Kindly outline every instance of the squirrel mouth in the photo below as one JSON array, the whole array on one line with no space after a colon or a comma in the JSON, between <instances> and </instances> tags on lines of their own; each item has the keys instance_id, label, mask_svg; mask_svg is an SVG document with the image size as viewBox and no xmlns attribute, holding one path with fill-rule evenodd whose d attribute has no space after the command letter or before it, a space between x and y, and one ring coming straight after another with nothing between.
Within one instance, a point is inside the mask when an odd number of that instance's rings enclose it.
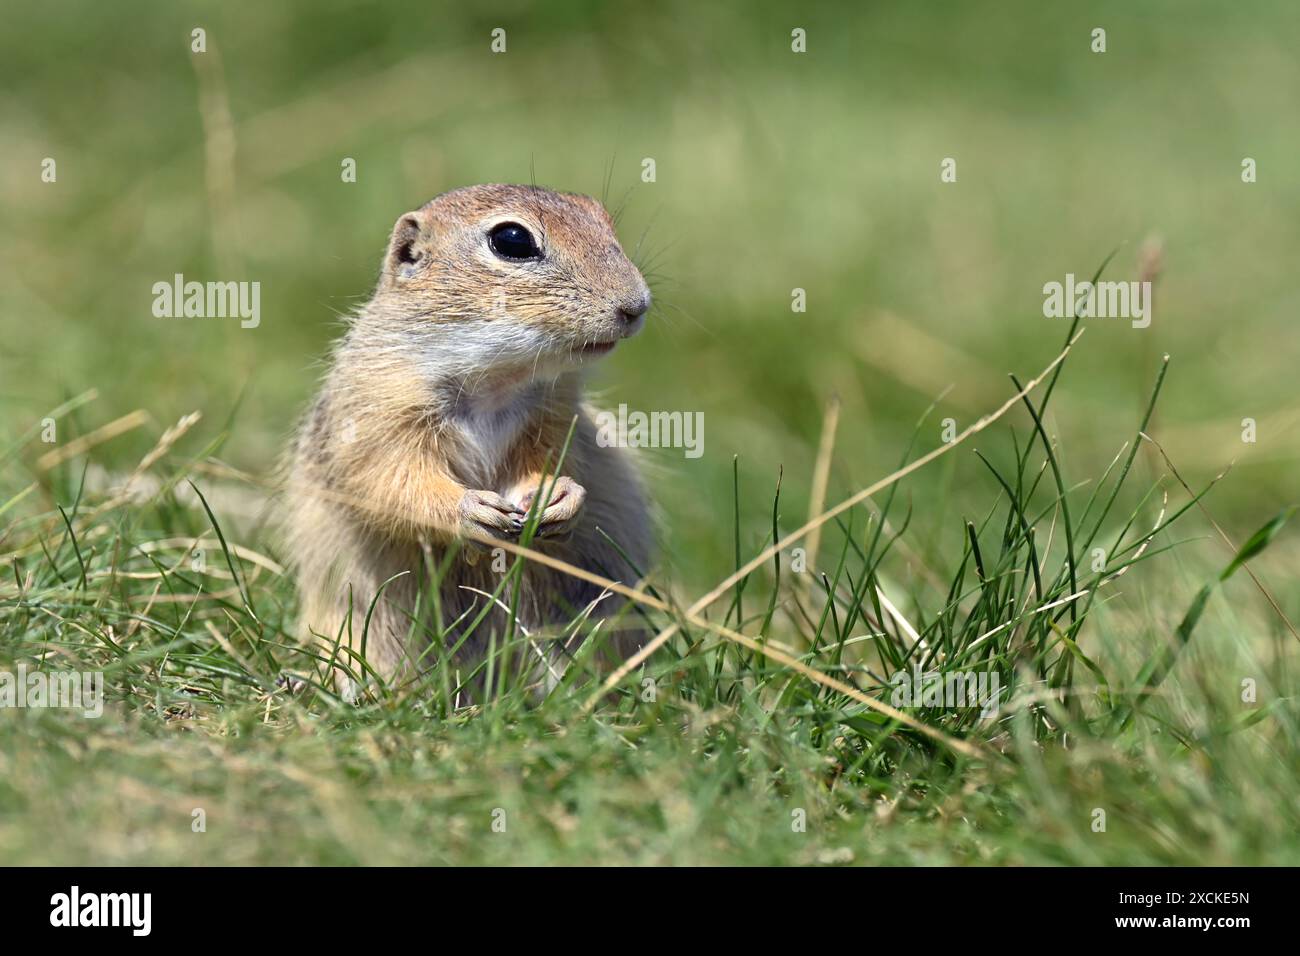
<instances>
[{"instance_id":1,"label":"squirrel mouth","mask_svg":"<svg viewBox=\"0 0 1300 956\"><path fill-rule=\"evenodd\" d=\"M582 355L598 356L606 354L614 349L617 340L589 344L582 347L579 351Z\"/></svg>"}]
</instances>

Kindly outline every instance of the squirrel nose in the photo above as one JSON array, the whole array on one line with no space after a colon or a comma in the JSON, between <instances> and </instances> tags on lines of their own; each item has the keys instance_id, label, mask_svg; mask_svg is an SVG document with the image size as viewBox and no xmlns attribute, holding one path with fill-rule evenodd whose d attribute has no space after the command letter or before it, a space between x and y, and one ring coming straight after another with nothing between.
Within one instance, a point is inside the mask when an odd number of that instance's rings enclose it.
<instances>
[{"instance_id":1,"label":"squirrel nose","mask_svg":"<svg viewBox=\"0 0 1300 956\"><path fill-rule=\"evenodd\" d=\"M617 308L618 315L626 324L632 324L649 310L651 303L649 292L644 292L639 298L630 300L620 304Z\"/></svg>"}]
</instances>

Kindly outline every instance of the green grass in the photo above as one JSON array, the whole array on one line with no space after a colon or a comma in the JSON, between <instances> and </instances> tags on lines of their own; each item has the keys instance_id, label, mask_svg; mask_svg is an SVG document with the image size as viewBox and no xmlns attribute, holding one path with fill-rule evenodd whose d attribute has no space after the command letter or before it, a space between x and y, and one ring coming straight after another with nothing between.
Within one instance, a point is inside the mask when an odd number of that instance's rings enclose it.
<instances>
[{"instance_id":1,"label":"green grass","mask_svg":"<svg viewBox=\"0 0 1300 956\"><path fill-rule=\"evenodd\" d=\"M662 5L617 16L585 1L478 13L406 5L379 16L340 2L233 8L157 2L130 16L89 2L13 11L1 40L0 185L0 669L103 670L109 695L99 720L57 709L0 711L0 861L55 863L872 863L1297 864L1297 669L1300 539L1285 516L1298 499L1293 264L1300 251L1300 140L1285 93L1300 84L1297 25L1287 4L1101 3L1084 12L1039 4L806 7L809 54L787 52L792 13L777 3ZM531 179L610 198L624 242L652 281L657 304L645 333L606 362L593 383L605 404L705 412L705 455L647 452L644 468L660 513L662 555L649 580L671 610L643 609L654 628L681 627L645 664L588 712L600 678L580 651L557 690L541 696L520 666L531 650L518 632L496 644L490 699L464 707L454 669L438 665L416 686L372 685L356 706L314 689L290 695L280 677L311 678L321 662L297 645L296 600L277 537L268 478L342 314L369 291L387 231L400 213L452 185ZM1009 399L1063 348L1067 323L1041 317L1042 283L1090 273L1118 245L1106 276L1133 279L1141 243L1158 233L1166 251L1152 328L1093 321L1058 370L992 424L828 521L803 573L791 542L733 585L694 622L682 610L807 521L825 407L839 399L826 509L943 445L946 418L959 433ZM913 666L996 673L1005 696L994 721L969 708L908 708L939 740L860 700L890 701L890 677ZM261 327L153 319L150 286L174 275L263 281ZM720 633L726 628L855 689L846 695ZM223 69L187 54L193 25L206 24ZM230 110L233 159L214 147L214 96ZM485 40L494 25L509 28L510 53L493 58ZM938 160L958 158L958 183L939 185ZM1111 51L1089 54L1087 35L1106 26ZM921 638L922 650L879 599L882 591ZM38 181L43 156L58 158L58 184ZM1239 181L1244 155L1260 160L1258 184ZM343 156L358 159L358 183L339 183ZM642 156L657 158L658 182L639 182ZM793 287L808 290L808 313L789 312ZM1258 442L1240 440L1245 417L1258 421Z\"/></svg>"},{"instance_id":2,"label":"green grass","mask_svg":"<svg viewBox=\"0 0 1300 956\"><path fill-rule=\"evenodd\" d=\"M392 686L354 666L368 690L353 704L324 689L322 655L293 639L291 580L239 555L204 498L187 506L177 491L197 463L165 459L163 484L144 498L85 496L78 468L58 468L70 505L15 521L6 533L14 582L1 590L5 667L103 672L109 688L106 715L95 722L63 710L14 710L3 747L0 844L11 861L158 863L789 863L879 862L1295 863L1297 814L1285 794L1300 730L1294 700L1277 696L1284 675L1239 641L1195 642L1197 623L1216 593L1207 583L1172 635L1158 624L1136 628L1143 650L1113 645L1119 613L1106 607L1123 572L1147 577L1178 546L1172 528L1201 498L1177 492L1167 505L1139 493L1130 513L1117 512L1139 437L1070 512L1054 449L1038 425L1063 364L1023 399L1035 428L980 461L996 481L984 512L965 522L966 546L951 558L946 598L916 602L916 640L881 605L908 563L897 554L912 516L895 514L897 482L883 492L880 508L845 508L825 541L816 583L800 581L787 552L738 579L716 631L683 612L647 614L657 628L677 621L681 630L614 695L602 697L591 657L602 631L579 619L573 626L590 637L569 659L560 686L542 695L526 667L530 644L566 636L505 632L487 662L489 696L471 707L449 683L462 675L441 661L417 681ZM907 706L904 724L860 699L890 699L892 675L909 671L996 674L1003 695L989 720L974 706ZM845 694L762 654L772 644L857 691ZM1285 523L1281 515L1247 543L1214 584L1262 552ZM1258 675L1260 702L1244 707L1235 675ZM1109 542L1104 567L1082 567L1095 541ZM772 507L772 539L785 539L779 497ZM756 639L749 647L724 639L730 627ZM306 680L308 688L291 695L280 675ZM207 831L191 832L193 810L204 810ZM188 539L212 559L196 569ZM514 576L505 574L499 594L508 603ZM1098 808L1106 813L1106 831L1093 831Z\"/></svg>"}]
</instances>

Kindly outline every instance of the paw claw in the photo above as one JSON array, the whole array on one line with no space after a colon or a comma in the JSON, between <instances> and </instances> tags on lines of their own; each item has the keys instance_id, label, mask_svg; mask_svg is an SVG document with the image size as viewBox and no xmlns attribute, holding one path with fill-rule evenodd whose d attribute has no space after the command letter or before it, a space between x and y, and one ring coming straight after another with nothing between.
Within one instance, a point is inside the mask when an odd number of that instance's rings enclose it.
<instances>
[{"instance_id":1,"label":"paw claw","mask_svg":"<svg viewBox=\"0 0 1300 956\"><path fill-rule=\"evenodd\" d=\"M484 536L500 540L509 540L517 538L523 523L522 514L513 503L492 491L482 490L467 490L460 501L459 510L461 528L467 538L471 535ZM486 543L469 538L473 543L483 547L489 547Z\"/></svg>"},{"instance_id":2,"label":"paw claw","mask_svg":"<svg viewBox=\"0 0 1300 956\"><path fill-rule=\"evenodd\" d=\"M586 489L571 478L562 476L554 480L553 488L551 479L545 480L540 487L531 487L518 497L520 508L530 512L537 496L543 490L550 491L546 506L537 519L536 538L561 539L569 535L585 501Z\"/></svg>"}]
</instances>

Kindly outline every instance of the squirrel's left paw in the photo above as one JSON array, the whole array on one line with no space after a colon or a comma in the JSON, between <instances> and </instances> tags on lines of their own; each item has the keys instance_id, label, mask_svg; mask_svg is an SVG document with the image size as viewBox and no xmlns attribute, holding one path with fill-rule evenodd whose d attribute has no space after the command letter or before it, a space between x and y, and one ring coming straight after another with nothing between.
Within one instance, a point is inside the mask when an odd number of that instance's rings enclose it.
<instances>
[{"instance_id":1,"label":"squirrel's left paw","mask_svg":"<svg viewBox=\"0 0 1300 956\"><path fill-rule=\"evenodd\" d=\"M549 498L542 503L544 507L538 519L536 537L541 538L563 538L570 534L587 495L585 488L572 479L564 476L554 479L553 488L551 479L544 480L542 485L524 489L517 499L519 507L526 512L531 510L538 493L549 492Z\"/></svg>"}]
</instances>

